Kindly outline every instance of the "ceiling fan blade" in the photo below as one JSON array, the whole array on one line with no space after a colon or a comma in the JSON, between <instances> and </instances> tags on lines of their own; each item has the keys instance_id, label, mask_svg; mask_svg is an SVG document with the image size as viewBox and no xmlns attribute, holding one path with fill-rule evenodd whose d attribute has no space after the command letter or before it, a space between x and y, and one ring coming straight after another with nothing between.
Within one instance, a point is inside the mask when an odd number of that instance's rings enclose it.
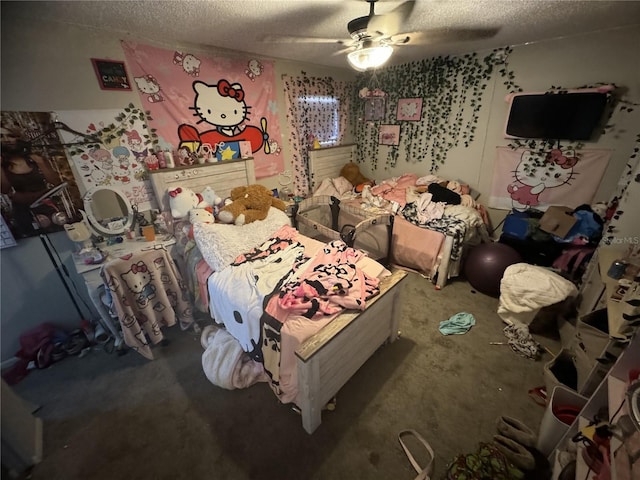
<instances>
[{"instance_id":1,"label":"ceiling fan blade","mask_svg":"<svg viewBox=\"0 0 640 480\"><path fill-rule=\"evenodd\" d=\"M380 34L389 36L401 31L403 25L410 15L415 5L415 0L407 0L386 14L374 15L369 19L367 26L367 31L371 36L376 32Z\"/></svg>"},{"instance_id":2,"label":"ceiling fan blade","mask_svg":"<svg viewBox=\"0 0 640 480\"><path fill-rule=\"evenodd\" d=\"M340 55L345 54L356 49L357 45L354 44L341 49L337 51L332 53L331 56L336 56Z\"/></svg>"},{"instance_id":3,"label":"ceiling fan blade","mask_svg":"<svg viewBox=\"0 0 640 480\"><path fill-rule=\"evenodd\" d=\"M262 39L263 42L272 43L327 43L344 44L348 43L352 41L351 39L338 39L334 38L312 37L297 36L285 35L265 35Z\"/></svg>"},{"instance_id":4,"label":"ceiling fan blade","mask_svg":"<svg viewBox=\"0 0 640 480\"><path fill-rule=\"evenodd\" d=\"M499 30L499 28L443 28L417 32L402 33L394 35L390 38L389 43L393 45L420 45L440 43L450 43L464 41L475 40L493 37Z\"/></svg>"}]
</instances>

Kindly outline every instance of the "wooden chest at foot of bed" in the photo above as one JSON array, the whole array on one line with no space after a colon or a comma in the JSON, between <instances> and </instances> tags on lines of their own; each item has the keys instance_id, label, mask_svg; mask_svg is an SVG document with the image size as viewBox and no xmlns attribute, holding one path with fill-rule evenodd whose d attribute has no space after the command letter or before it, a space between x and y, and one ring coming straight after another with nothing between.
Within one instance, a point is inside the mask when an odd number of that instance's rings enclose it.
<instances>
[{"instance_id":1,"label":"wooden chest at foot of bed","mask_svg":"<svg viewBox=\"0 0 640 480\"><path fill-rule=\"evenodd\" d=\"M393 342L397 337L401 311L400 296L402 283L408 274L401 270L393 270L392 275L383 279L380 284L380 294L368 301L365 311L348 311L342 314L300 345L296 351L298 379L298 406L301 410L303 427L311 435L321 423L321 412L323 407L386 340Z\"/></svg>"}]
</instances>

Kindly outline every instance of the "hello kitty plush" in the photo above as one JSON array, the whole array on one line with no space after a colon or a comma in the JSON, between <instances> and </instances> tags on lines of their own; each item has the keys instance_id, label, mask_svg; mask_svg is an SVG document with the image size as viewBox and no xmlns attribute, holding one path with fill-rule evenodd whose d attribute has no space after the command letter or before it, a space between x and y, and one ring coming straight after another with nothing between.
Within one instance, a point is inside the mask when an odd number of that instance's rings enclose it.
<instances>
[{"instance_id":1,"label":"hello kitty plush","mask_svg":"<svg viewBox=\"0 0 640 480\"><path fill-rule=\"evenodd\" d=\"M189 219L191 224L200 223L215 223L215 219L212 207L208 207L204 208L195 208L189 211Z\"/></svg>"},{"instance_id":2,"label":"hello kitty plush","mask_svg":"<svg viewBox=\"0 0 640 480\"><path fill-rule=\"evenodd\" d=\"M188 216L190 211L198 206L202 200L202 197L197 194L190 189L185 187L176 187L168 191L170 208L171 214L174 219L182 219Z\"/></svg>"},{"instance_id":3,"label":"hello kitty plush","mask_svg":"<svg viewBox=\"0 0 640 480\"><path fill-rule=\"evenodd\" d=\"M190 210L189 215L189 219L190 225L183 227L183 232L189 237L187 238L193 239L193 225L200 223L215 223L215 219L213 209L213 207L206 207L204 208L195 208Z\"/></svg>"}]
</instances>

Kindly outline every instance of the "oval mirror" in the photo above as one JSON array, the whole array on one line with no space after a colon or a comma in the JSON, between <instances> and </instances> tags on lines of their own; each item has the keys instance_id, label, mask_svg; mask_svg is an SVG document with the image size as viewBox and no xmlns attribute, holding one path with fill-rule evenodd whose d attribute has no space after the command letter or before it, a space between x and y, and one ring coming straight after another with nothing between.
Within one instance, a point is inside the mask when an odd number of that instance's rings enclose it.
<instances>
[{"instance_id":1,"label":"oval mirror","mask_svg":"<svg viewBox=\"0 0 640 480\"><path fill-rule=\"evenodd\" d=\"M85 211L85 219L91 228L99 235L118 235L122 234L131 226L133 218L133 213L130 202L122 192L115 188L104 186L100 186L87 191L83 198Z\"/></svg>"}]
</instances>

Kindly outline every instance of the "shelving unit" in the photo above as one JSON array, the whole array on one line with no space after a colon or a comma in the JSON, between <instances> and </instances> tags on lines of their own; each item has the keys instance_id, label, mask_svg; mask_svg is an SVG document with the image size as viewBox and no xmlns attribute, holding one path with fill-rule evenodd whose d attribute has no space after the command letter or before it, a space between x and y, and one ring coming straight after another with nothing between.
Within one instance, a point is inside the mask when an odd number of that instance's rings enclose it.
<instances>
[{"instance_id":1,"label":"shelving unit","mask_svg":"<svg viewBox=\"0 0 640 480\"><path fill-rule=\"evenodd\" d=\"M640 335L636 334L632 339L627 347L621 354L606 376L597 387L581 411L578 417L558 443L548 458L554 467L552 479L557 479L562 467L559 460L560 453L577 433L590 422L599 411L604 408L608 409L610 422L615 423L626 411L626 405L620 408L624 401L629 379L629 372L634 368L640 368ZM586 480L591 478L588 467L582 455L583 446L578 443L576 459L576 480ZM617 480L613 459L613 453L623 446L620 439L613 437L611 441L610 455L612 459L611 470L611 480Z\"/></svg>"}]
</instances>

